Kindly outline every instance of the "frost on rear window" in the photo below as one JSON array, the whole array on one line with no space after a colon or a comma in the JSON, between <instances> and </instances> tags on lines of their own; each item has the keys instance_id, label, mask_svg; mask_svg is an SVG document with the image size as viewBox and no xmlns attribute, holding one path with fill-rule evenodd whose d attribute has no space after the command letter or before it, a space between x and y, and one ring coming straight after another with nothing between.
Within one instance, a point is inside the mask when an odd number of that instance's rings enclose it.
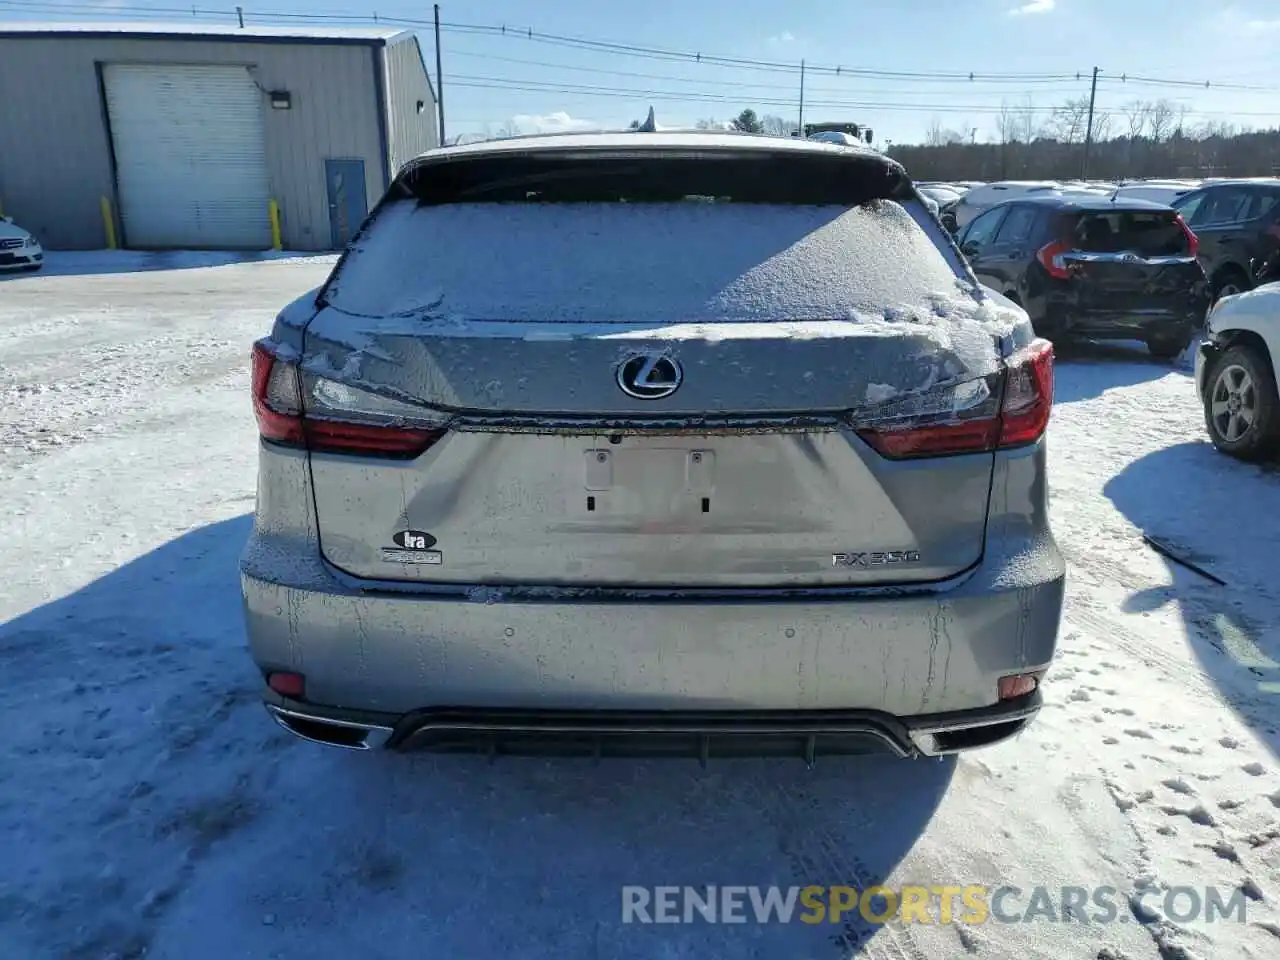
<instances>
[{"instance_id":1,"label":"frost on rear window","mask_svg":"<svg viewBox=\"0 0 1280 960\"><path fill-rule=\"evenodd\" d=\"M887 308L927 310L938 297L956 297L957 277L939 249L900 203L881 199L854 206L710 202L702 197L688 202L634 203L455 203L429 205L407 200L385 207L352 249L328 290L328 303L340 311L366 317L414 316L424 320L622 323L698 323L844 319L884 315Z\"/></svg>"}]
</instances>

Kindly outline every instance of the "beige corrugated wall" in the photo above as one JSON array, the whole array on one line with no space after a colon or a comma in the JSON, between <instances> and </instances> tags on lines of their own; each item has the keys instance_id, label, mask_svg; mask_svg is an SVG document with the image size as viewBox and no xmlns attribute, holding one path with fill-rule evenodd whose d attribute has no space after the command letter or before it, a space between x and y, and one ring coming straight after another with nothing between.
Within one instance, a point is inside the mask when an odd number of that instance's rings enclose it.
<instances>
[{"instance_id":1,"label":"beige corrugated wall","mask_svg":"<svg viewBox=\"0 0 1280 960\"><path fill-rule=\"evenodd\" d=\"M292 95L291 110L275 110L265 102L265 146L272 193L281 206L284 247L297 250L326 250L331 242L324 167L325 157L364 159L370 207L385 190L375 64L384 54L380 44L290 43L112 37L44 37L38 36L0 37L0 200L6 213L36 233L50 249L97 249L106 245L100 199L113 196L109 141L96 66L100 62L246 64L264 90L287 89Z\"/></svg>"},{"instance_id":2,"label":"beige corrugated wall","mask_svg":"<svg viewBox=\"0 0 1280 960\"><path fill-rule=\"evenodd\" d=\"M386 49L390 153L393 174L414 157L438 145L438 118L436 101L424 63L418 39L414 36L408 36L389 45ZM420 101L423 105L422 112L418 112L417 105Z\"/></svg>"}]
</instances>

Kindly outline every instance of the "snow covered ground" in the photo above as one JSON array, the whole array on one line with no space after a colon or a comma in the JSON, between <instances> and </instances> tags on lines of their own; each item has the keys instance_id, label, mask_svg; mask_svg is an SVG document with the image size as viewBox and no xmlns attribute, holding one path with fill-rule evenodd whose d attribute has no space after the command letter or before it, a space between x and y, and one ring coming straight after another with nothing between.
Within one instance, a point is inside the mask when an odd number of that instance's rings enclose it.
<instances>
[{"instance_id":1,"label":"snow covered ground","mask_svg":"<svg viewBox=\"0 0 1280 960\"><path fill-rule=\"evenodd\" d=\"M247 390L248 348L283 303L323 279L330 257L235 263L232 258L51 255L48 274L0 280L0 690L5 732L0 752L0 958L122 958L689 957L1101 958L1230 960L1280 956L1280 473L1229 462L1208 446L1188 374L1119 347L1093 348L1058 366L1058 405L1050 431L1053 522L1072 569L1060 658L1047 683L1048 709L1020 740L957 760L821 759L811 772L798 762L604 762L351 754L294 741L267 720L243 643L235 565L253 506L255 435ZM1034 922L872 928L866 924L623 925L622 885L804 885L1014 885L1026 891L1005 910L1026 910L1032 887L1115 887L1121 894L1115 923ZM1159 888L1245 890L1247 923L1162 917ZM1142 532L1164 539L1227 582L1221 587L1165 560L1142 543Z\"/></svg>"}]
</instances>

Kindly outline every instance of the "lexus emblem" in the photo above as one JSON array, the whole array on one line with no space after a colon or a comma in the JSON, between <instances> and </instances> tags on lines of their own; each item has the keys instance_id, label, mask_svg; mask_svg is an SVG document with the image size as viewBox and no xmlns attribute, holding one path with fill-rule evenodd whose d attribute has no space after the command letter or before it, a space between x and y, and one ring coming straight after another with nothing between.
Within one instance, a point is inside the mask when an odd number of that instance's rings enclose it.
<instances>
[{"instance_id":1,"label":"lexus emblem","mask_svg":"<svg viewBox=\"0 0 1280 960\"><path fill-rule=\"evenodd\" d=\"M632 356L617 367L617 382L621 390L629 396L641 399L660 399L672 395L679 387L682 381L682 369L676 361L664 355L653 354Z\"/></svg>"}]
</instances>

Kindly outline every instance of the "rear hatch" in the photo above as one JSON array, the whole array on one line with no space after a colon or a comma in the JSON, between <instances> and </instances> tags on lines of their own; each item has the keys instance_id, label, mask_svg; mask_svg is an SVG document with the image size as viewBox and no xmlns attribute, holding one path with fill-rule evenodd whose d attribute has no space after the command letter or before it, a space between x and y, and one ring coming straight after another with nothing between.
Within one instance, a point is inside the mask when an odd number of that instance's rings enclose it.
<instances>
[{"instance_id":1,"label":"rear hatch","mask_svg":"<svg viewBox=\"0 0 1280 960\"><path fill-rule=\"evenodd\" d=\"M1197 309L1197 303L1205 298L1205 274L1196 257L1196 240L1174 210L1157 208L1135 210L1122 208L1115 210L1086 210L1064 216L1061 235L1066 252L1061 254L1078 311L1111 316L1182 316Z\"/></svg>"},{"instance_id":2,"label":"rear hatch","mask_svg":"<svg viewBox=\"0 0 1280 960\"><path fill-rule=\"evenodd\" d=\"M332 564L359 578L452 584L735 588L910 583L948 578L981 559L994 453L986 423L1003 383L1000 337L1020 318L974 298L958 259L894 163L840 149L796 149L513 151L425 164L404 174L334 272L306 334L300 381L303 406L314 416L347 421L345 437L312 444L312 469L322 553ZM405 443L364 436L365 425L399 428Z\"/></svg>"}]
</instances>

